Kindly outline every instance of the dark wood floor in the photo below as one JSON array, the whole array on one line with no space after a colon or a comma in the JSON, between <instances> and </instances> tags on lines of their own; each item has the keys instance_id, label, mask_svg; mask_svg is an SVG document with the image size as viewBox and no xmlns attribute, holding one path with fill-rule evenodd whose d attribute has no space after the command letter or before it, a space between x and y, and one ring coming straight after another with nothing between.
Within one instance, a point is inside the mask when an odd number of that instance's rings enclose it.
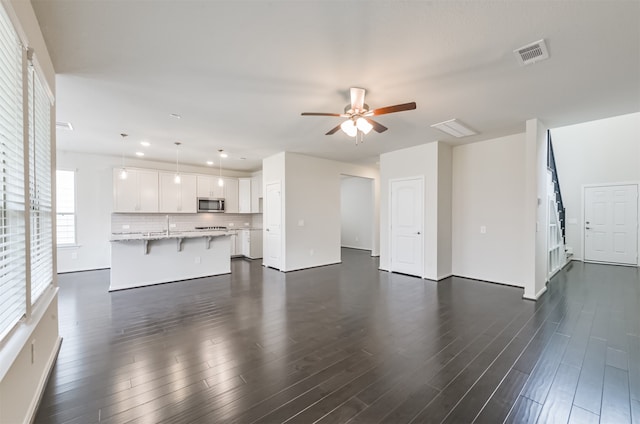
<instances>
[{"instance_id":1,"label":"dark wood floor","mask_svg":"<svg viewBox=\"0 0 640 424\"><path fill-rule=\"evenodd\" d=\"M261 267L259 261L233 260L231 275L187 281L108 294L108 270L60 275L60 328L64 341L35 422L39 423L282 423L471 423L592 423L640 423L640 279L636 268L573 263L555 277L538 303L522 300L522 289L457 278L434 282L377 271L377 260L360 251L343 250L343 264L284 274Z\"/></svg>"}]
</instances>

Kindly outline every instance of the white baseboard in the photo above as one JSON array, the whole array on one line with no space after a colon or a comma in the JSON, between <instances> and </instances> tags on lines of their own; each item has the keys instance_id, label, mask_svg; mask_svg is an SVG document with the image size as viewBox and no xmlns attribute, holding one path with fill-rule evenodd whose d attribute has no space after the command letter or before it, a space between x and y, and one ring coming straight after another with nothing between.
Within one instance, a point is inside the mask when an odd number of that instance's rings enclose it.
<instances>
[{"instance_id":1,"label":"white baseboard","mask_svg":"<svg viewBox=\"0 0 640 424\"><path fill-rule=\"evenodd\" d=\"M523 298L529 300L537 301L547 290L547 286L545 285L541 290L532 297L525 294L523 294Z\"/></svg>"},{"instance_id":2,"label":"white baseboard","mask_svg":"<svg viewBox=\"0 0 640 424\"><path fill-rule=\"evenodd\" d=\"M33 423L35 419L38 408L44 394L45 389L50 377L61 347L62 337L59 336L46 364L46 372L42 374L27 414L28 420L26 423Z\"/></svg>"}]
</instances>

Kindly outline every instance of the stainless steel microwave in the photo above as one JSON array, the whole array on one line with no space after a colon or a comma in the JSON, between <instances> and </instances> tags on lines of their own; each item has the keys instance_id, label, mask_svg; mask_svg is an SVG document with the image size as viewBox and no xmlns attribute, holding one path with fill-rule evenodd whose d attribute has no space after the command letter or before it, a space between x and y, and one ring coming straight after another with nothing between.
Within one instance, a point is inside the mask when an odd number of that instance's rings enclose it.
<instances>
[{"instance_id":1,"label":"stainless steel microwave","mask_svg":"<svg viewBox=\"0 0 640 424\"><path fill-rule=\"evenodd\" d=\"M197 200L197 209L198 213L221 213L225 211L225 199L219 198L208 198L199 197Z\"/></svg>"}]
</instances>

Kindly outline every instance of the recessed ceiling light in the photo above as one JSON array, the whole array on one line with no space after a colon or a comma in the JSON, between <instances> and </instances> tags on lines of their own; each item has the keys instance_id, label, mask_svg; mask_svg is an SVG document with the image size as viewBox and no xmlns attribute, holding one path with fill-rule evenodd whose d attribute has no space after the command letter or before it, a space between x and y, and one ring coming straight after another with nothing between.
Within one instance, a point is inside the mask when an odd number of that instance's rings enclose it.
<instances>
[{"instance_id":1,"label":"recessed ceiling light","mask_svg":"<svg viewBox=\"0 0 640 424\"><path fill-rule=\"evenodd\" d=\"M170 117L177 119L181 119L181 115L180 115L176 113L172 113L171 112Z\"/></svg>"},{"instance_id":2,"label":"recessed ceiling light","mask_svg":"<svg viewBox=\"0 0 640 424\"><path fill-rule=\"evenodd\" d=\"M471 129L466 126L460 121L456 119L449 120L437 123L430 126L455 137L459 138L468 136L478 134L477 132Z\"/></svg>"},{"instance_id":3,"label":"recessed ceiling light","mask_svg":"<svg viewBox=\"0 0 640 424\"><path fill-rule=\"evenodd\" d=\"M141 141L140 144L145 147L149 147L150 145L150 143L146 141Z\"/></svg>"},{"instance_id":4,"label":"recessed ceiling light","mask_svg":"<svg viewBox=\"0 0 640 424\"><path fill-rule=\"evenodd\" d=\"M246 160L246 158L245 157L241 157L238 159L242 160Z\"/></svg>"},{"instance_id":5,"label":"recessed ceiling light","mask_svg":"<svg viewBox=\"0 0 640 424\"><path fill-rule=\"evenodd\" d=\"M138 156L140 157L144 156L144 153L139 151L135 153L137 157Z\"/></svg>"},{"instance_id":6,"label":"recessed ceiling light","mask_svg":"<svg viewBox=\"0 0 640 424\"><path fill-rule=\"evenodd\" d=\"M210 166L211 166L215 163L214 162L209 160L210 161L206 161L206 164Z\"/></svg>"},{"instance_id":7,"label":"recessed ceiling light","mask_svg":"<svg viewBox=\"0 0 640 424\"><path fill-rule=\"evenodd\" d=\"M228 156L228 154L222 151L220 151L220 157L223 158L227 158Z\"/></svg>"}]
</instances>

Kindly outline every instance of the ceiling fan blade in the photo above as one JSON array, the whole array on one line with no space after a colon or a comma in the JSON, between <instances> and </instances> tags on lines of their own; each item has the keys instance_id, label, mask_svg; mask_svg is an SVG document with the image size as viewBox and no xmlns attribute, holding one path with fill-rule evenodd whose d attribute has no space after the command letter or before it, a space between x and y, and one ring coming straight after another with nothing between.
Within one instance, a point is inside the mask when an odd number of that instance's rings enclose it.
<instances>
[{"instance_id":1,"label":"ceiling fan blade","mask_svg":"<svg viewBox=\"0 0 640 424\"><path fill-rule=\"evenodd\" d=\"M350 90L351 104L352 110L357 111L355 110L361 111L364 109L364 105L365 89L352 87Z\"/></svg>"},{"instance_id":2,"label":"ceiling fan blade","mask_svg":"<svg viewBox=\"0 0 640 424\"><path fill-rule=\"evenodd\" d=\"M375 109L366 113L365 116L374 116L386 114L403 111L412 110L416 109L416 102L407 103Z\"/></svg>"},{"instance_id":3,"label":"ceiling fan blade","mask_svg":"<svg viewBox=\"0 0 640 424\"><path fill-rule=\"evenodd\" d=\"M371 119L367 118L363 118L373 126L373 130L379 133L381 133L387 130L388 128L377 122Z\"/></svg>"},{"instance_id":4,"label":"ceiling fan blade","mask_svg":"<svg viewBox=\"0 0 640 424\"><path fill-rule=\"evenodd\" d=\"M333 128L328 132L324 135L331 135L337 132L341 128L341 124Z\"/></svg>"},{"instance_id":5,"label":"ceiling fan blade","mask_svg":"<svg viewBox=\"0 0 640 424\"><path fill-rule=\"evenodd\" d=\"M300 114L303 116L325 116L344 117L348 117L348 115L335 113L320 113L308 112L304 112Z\"/></svg>"}]
</instances>

